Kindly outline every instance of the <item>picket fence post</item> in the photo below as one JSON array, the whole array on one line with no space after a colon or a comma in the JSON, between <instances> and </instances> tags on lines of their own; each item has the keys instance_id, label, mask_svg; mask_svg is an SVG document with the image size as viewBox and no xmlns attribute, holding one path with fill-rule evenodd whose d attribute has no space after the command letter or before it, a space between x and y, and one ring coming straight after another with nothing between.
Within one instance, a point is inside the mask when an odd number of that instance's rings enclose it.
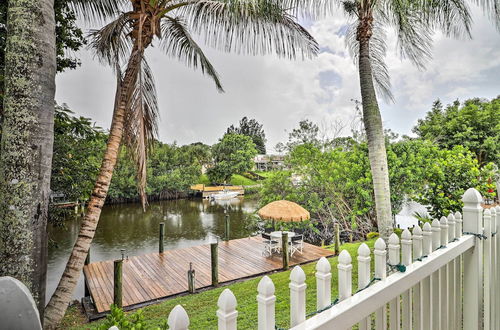
<instances>
[{"instance_id":1,"label":"picket fence post","mask_svg":"<svg viewBox=\"0 0 500 330\"><path fill-rule=\"evenodd\" d=\"M455 329L456 311L456 304L457 306L456 297L456 269L457 259L453 259L447 266L448 270L448 294L449 298L448 305L448 327L451 329ZM448 233L448 242L454 241L456 236L456 223L454 215L450 213L447 218L449 228Z\"/></svg>"},{"instance_id":2,"label":"picket fence post","mask_svg":"<svg viewBox=\"0 0 500 330\"><path fill-rule=\"evenodd\" d=\"M463 256L464 282L463 311L463 329L482 329L483 294L482 272L483 266L483 240L476 237L474 247L465 252ZM462 200L464 202L463 213L463 231L469 233L483 235L482 210L481 204L482 198L479 192L475 188L470 188L464 194Z\"/></svg>"},{"instance_id":3,"label":"picket fence post","mask_svg":"<svg viewBox=\"0 0 500 330\"><path fill-rule=\"evenodd\" d=\"M492 273L491 246L491 229L492 223L491 219L492 215L490 209L485 209L483 212L483 218L484 234L486 238L483 243L484 267L483 279L484 283L484 303L485 307L483 314L483 323L484 329L490 329L491 325L491 310L490 312L491 304L491 277Z\"/></svg>"},{"instance_id":4,"label":"picket fence post","mask_svg":"<svg viewBox=\"0 0 500 330\"><path fill-rule=\"evenodd\" d=\"M189 318L186 311L185 310L181 305L176 305L169 314L167 322L168 325L170 330L188 330L189 324Z\"/></svg>"},{"instance_id":5,"label":"picket fence post","mask_svg":"<svg viewBox=\"0 0 500 330\"><path fill-rule=\"evenodd\" d=\"M497 216L496 207L492 207L490 210L491 214L491 225L490 229L491 233L489 238L491 246L491 266L490 272L491 276L490 280L492 284L490 286L491 297L490 302L490 323L492 329L496 329L496 319L498 316L496 311L497 307L496 294L498 293L497 272L497 268L496 270L498 259L497 261L496 238L496 228Z\"/></svg>"},{"instance_id":6,"label":"picket fence post","mask_svg":"<svg viewBox=\"0 0 500 330\"><path fill-rule=\"evenodd\" d=\"M432 313L431 280L431 276L429 276L422 281L422 329L431 329L432 325ZM430 222L426 222L423 226L423 243L422 250L423 256L428 256L432 251L432 230Z\"/></svg>"},{"instance_id":7,"label":"picket fence post","mask_svg":"<svg viewBox=\"0 0 500 330\"><path fill-rule=\"evenodd\" d=\"M449 300L448 291L448 264L439 269L440 293L440 313L441 329L447 329L449 324L448 315L448 298ZM448 227L447 218L443 216L440 220L441 236L441 247L446 247L448 243L448 237L449 239L448 231L449 225Z\"/></svg>"},{"instance_id":8,"label":"picket fence post","mask_svg":"<svg viewBox=\"0 0 500 330\"><path fill-rule=\"evenodd\" d=\"M440 290L440 275L439 270L432 273L431 278L431 292L432 296L431 299L431 303L432 329L440 329L440 321L441 323L440 312L441 301L440 299L441 295ZM440 222L438 219L434 219L431 224L432 232L432 253L441 247L441 231Z\"/></svg>"},{"instance_id":9,"label":"picket fence post","mask_svg":"<svg viewBox=\"0 0 500 330\"><path fill-rule=\"evenodd\" d=\"M495 211L496 209L496 225L495 230L496 236L495 234L496 254L496 260L495 264L496 266L495 270L496 276L496 280L495 297L496 301L495 306L497 312L500 308L500 206L496 206ZM496 314L496 329L500 329L500 315Z\"/></svg>"},{"instance_id":10,"label":"picket fence post","mask_svg":"<svg viewBox=\"0 0 500 330\"><path fill-rule=\"evenodd\" d=\"M258 330L275 330L275 306L276 296L274 295L275 291L275 287L272 281L268 276L264 276L260 281L257 288L258 292L257 298L258 306Z\"/></svg>"},{"instance_id":11,"label":"picket fence post","mask_svg":"<svg viewBox=\"0 0 500 330\"><path fill-rule=\"evenodd\" d=\"M338 270L338 285L339 301L344 300L352 296L352 258L347 250L342 250L339 255L337 268Z\"/></svg>"},{"instance_id":12,"label":"picket fence post","mask_svg":"<svg viewBox=\"0 0 500 330\"><path fill-rule=\"evenodd\" d=\"M412 330L412 318L411 293L411 289L409 289L402 294L402 326L403 330ZM412 262L412 235L408 229L405 229L401 236L401 264L405 266L409 266Z\"/></svg>"},{"instance_id":13,"label":"picket fence post","mask_svg":"<svg viewBox=\"0 0 500 330\"><path fill-rule=\"evenodd\" d=\"M414 329L419 330L424 330L423 325L423 295L422 293L423 283L424 280L417 284L413 288L413 309L412 307L413 318L412 316ZM414 227L412 234L413 250L413 260L420 260L421 262L423 243L423 234L422 230L419 225Z\"/></svg>"},{"instance_id":14,"label":"picket fence post","mask_svg":"<svg viewBox=\"0 0 500 330\"><path fill-rule=\"evenodd\" d=\"M306 301L306 286L305 281L306 277L304 272L300 266L295 266L291 272L290 277L290 282L289 286L290 290L290 319L291 327L295 326L305 321Z\"/></svg>"},{"instance_id":15,"label":"picket fence post","mask_svg":"<svg viewBox=\"0 0 500 330\"><path fill-rule=\"evenodd\" d=\"M375 263L375 277L379 278L382 282L386 279L387 275L386 254L387 256L386 246L385 242L382 238L378 238L375 243L374 255ZM385 304L376 311L376 315L375 322L376 330L387 330L387 313L386 304Z\"/></svg>"},{"instance_id":16,"label":"picket fence post","mask_svg":"<svg viewBox=\"0 0 500 330\"><path fill-rule=\"evenodd\" d=\"M400 264L400 241L398 236L394 232L389 238L388 252L389 254L389 261L390 265L395 266ZM400 324L401 315L400 310L399 297L397 297L389 302L390 309L389 314L390 312L390 320L389 325L391 330L395 329L399 330Z\"/></svg>"},{"instance_id":17,"label":"picket fence post","mask_svg":"<svg viewBox=\"0 0 500 330\"><path fill-rule=\"evenodd\" d=\"M358 255L357 259L358 263L358 290L365 288L371 281L370 276L371 276L370 263L371 259L370 254L370 250L367 244L363 243L358 247ZM371 320L370 315L359 322L359 330L366 330L370 329L371 325Z\"/></svg>"},{"instance_id":18,"label":"picket fence post","mask_svg":"<svg viewBox=\"0 0 500 330\"><path fill-rule=\"evenodd\" d=\"M317 311L331 304L331 276L332 278L331 269L331 265L325 257L323 257L317 262L316 269L316 274L315 274L317 286Z\"/></svg>"},{"instance_id":19,"label":"picket fence post","mask_svg":"<svg viewBox=\"0 0 500 330\"><path fill-rule=\"evenodd\" d=\"M463 279L462 274L463 256L459 256L457 259L457 264L455 269L457 285L455 294L457 298L456 313L456 320L455 324L457 329L462 329L463 319L462 317L463 313ZM456 238L462 238L462 217L461 213L457 211L454 215L455 219L456 226Z\"/></svg>"},{"instance_id":20,"label":"picket fence post","mask_svg":"<svg viewBox=\"0 0 500 330\"><path fill-rule=\"evenodd\" d=\"M218 318L218 330L237 330L237 319L238 313L236 310L237 303L236 299L234 295L230 289L225 289L219 297L217 304L219 308L216 313Z\"/></svg>"}]
</instances>

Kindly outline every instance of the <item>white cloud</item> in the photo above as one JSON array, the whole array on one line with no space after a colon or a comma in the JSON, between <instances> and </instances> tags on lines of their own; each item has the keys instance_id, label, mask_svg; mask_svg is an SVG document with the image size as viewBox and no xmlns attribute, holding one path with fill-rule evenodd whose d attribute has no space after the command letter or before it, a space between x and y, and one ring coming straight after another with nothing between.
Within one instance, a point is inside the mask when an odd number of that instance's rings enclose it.
<instances>
[{"instance_id":1,"label":"white cloud","mask_svg":"<svg viewBox=\"0 0 500 330\"><path fill-rule=\"evenodd\" d=\"M345 21L341 14L331 18L312 23L310 30L325 51L313 60L299 61L280 60L273 56L255 57L219 53L209 48L206 52L221 75L226 92L218 95L212 82L206 77L165 56L157 48L149 50L148 57L156 78L161 115L160 128L160 139L167 142L177 141L181 144L202 141L210 144L216 142L230 124L236 124L243 115L255 118L263 124L268 138L268 149L287 138L286 130L291 130L301 120L307 118L320 123L328 123L340 120L349 123L354 115L354 105L351 99L360 99L358 73L346 49L341 31L344 27ZM500 36L487 20L481 19L481 13L475 13L476 23L473 30L473 40L450 40L439 34L435 36L434 57L426 71L420 72L406 60L400 60L395 51L396 40L394 35L388 35L389 52L387 59L391 75L396 104L381 103L382 115L386 126L398 132L408 134L418 118L422 117L435 99L439 97L446 103L458 98L463 99L469 97L495 97L500 91ZM80 51L83 66L77 70L58 75L56 101L67 103L80 114L92 117L102 126L108 127L111 119L115 85L113 73L92 60L88 51Z\"/></svg>"}]
</instances>

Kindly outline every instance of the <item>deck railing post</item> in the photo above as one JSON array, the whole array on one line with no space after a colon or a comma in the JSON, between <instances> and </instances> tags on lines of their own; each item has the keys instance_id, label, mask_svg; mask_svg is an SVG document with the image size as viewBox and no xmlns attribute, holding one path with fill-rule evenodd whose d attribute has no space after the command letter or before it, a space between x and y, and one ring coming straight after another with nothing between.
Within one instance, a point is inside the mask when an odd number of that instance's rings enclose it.
<instances>
[{"instance_id":1,"label":"deck railing post","mask_svg":"<svg viewBox=\"0 0 500 330\"><path fill-rule=\"evenodd\" d=\"M159 225L159 253L163 253L164 251L164 233L165 223L163 222L162 221Z\"/></svg>"},{"instance_id":2,"label":"deck railing post","mask_svg":"<svg viewBox=\"0 0 500 330\"><path fill-rule=\"evenodd\" d=\"M306 286L305 281L306 277L304 272L300 266L295 266L290 274L290 281L289 285L290 291L290 321L291 327L295 326L305 321L306 303Z\"/></svg>"},{"instance_id":3,"label":"deck railing post","mask_svg":"<svg viewBox=\"0 0 500 330\"><path fill-rule=\"evenodd\" d=\"M315 275L317 286L317 311L331 304L331 276L332 278L331 269L331 265L325 257L323 257L317 262Z\"/></svg>"},{"instance_id":4,"label":"deck railing post","mask_svg":"<svg viewBox=\"0 0 500 330\"><path fill-rule=\"evenodd\" d=\"M84 273L84 297L89 297L90 295L90 291L88 287L86 275L85 277L85 271ZM84 262L84 265L89 265L90 263L90 248L88 249L87 255Z\"/></svg>"},{"instance_id":5,"label":"deck railing post","mask_svg":"<svg viewBox=\"0 0 500 330\"><path fill-rule=\"evenodd\" d=\"M258 292L257 298L258 306L258 330L275 330L275 306L276 296L274 295L275 291L274 285L272 281L268 276L264 276L260 281L257 288Z\"/></svg>"},{"instance_id":6,"label":"deck railing post","mask_svg":"<svg viewBox=\"0 0 500 330\"><path fill-rule=\"evenodd\" d=\"M482 271L483 267L483 244L482 239L475 237L475 246L464 253L463 258L464 266L463 311L463 329L482 329L483 295ZM465 193L462 199L464 203L463 212L463 231L469 233L483 235L482 207L481 206L482 198L479 192L475 188L470 188Z\"/></svg>"},{"instance_id":7,"label":"deck railing post","mask_svg":"<svg viewBox=\"0 0 500 330\"><path fill-rule=\"evenodd\" d=\"M289 250L288 233L283 231L282 234L282 241L281 239L282 245L282 257L283 269L286 270L289 268Z\"/></svg>"},{"instance_id":8,"label":"deck railing post","mask_svg":"<svg viewBox=\"0 0 500 330\"><path fill-rule=\"evenodd\" d=\"M413 321L414 329L418 330L422 330L424 329L422 321L423 319L423 304L422 295L423 281L413 286L413 309L412 307L413 318L412 316ZM412 234L413 260L421 260L422 254L423 234L422 230L418 224L414 228Z\"/></svg>"},{"instance_id":9,"label":"deck railing post","mask_svg":"<svg viewBox=\"0 0 500 330\"><path fill-rule=\"evenodd\" d=\"M120 260L114 260L114 284L113 299L114 305L120 308L124 307L123 306L122 295L122 273L123 259L118 259Z\"/></svg>"},{"instance_id":10,"label":"deck railing post","mask_svg":"<svg viewBox=\"0 0 500 330\"><path fill-rule=\"evenodd\" d=\"M218 242L210 244L211 258L211 272L212 286L218 286Z\"/></svg>"},{"instance_id":11,"label":"deck railing post","mask_svg":"<svg viewBox=\"0 0 500 330\"><path fill-rule=\"evenodd\" d=\"M188 330L189 325L190 323L189 318L184 308L180 305L176 305L172 310L169 315L168 318L167 323L169 327L169 330Z\"/></svg>"},{"instance_id":12,"label":"deck railing post","mask_svg":"<svg viewBox=\"0 0 500 330\"><path fill-rule=\"evenodd\" d=\"M496 238L497 216L496 207L492 207L490 210L491 214L491 234L489 239L491 240L490 245L491 243L491 284L492 282L490 293L491 291L491 306L490 310L491 320L491 328L496 329L497 310L498 306L497 305L496 294L498 293L497 270L497 258Z\"/></svg>"},{"instance_id":13,"label":"deck railing post","mask_svg":"<svg viewBox=\"0 0 500 330\"><path fill-rule=\"evenodd\" d=\"M440 329L441 315L440 310L441 302L440 281L439 270L438 270L431 274L431 290L432 294L431 299L432 325L432 329ZM438 250L441 246L441 231L440 222L438 219L434 219L431 224L432 230L432 252Z\"/></svg>"},{"instance_id":14,"label":"deck railing post","mask_svg":"<svg viewBox=\"0 0 500 330\"><path fill-rule=\"evenodd\" d=\"M370 277L371 276L370 263L371 260L369 247L363 242L358 249L358 255L357 259L358 263L358 290L363 289L368 286L371 280ZM367 330L371 328L371 320L369 316L359 322L359 330Z\"/></svg>"},{"instance_id":15,"label":"deck railing post","mask_svg":"<svg viewBox=\"0 0 500 330\"><path fill-rule=\"evenodd\" d=\"M386 256L387 254L385 241L381 238L378 238L375 243L374 253L375 265L375 277L379 278L382 281L386 279L387 273L387 261ZM376 330L387 330L387 311L385 303L383 306L376 311L375 322Z\"/></svg>"},{"instance_id":16,"label":"deck railing post","mask_svg":"<svg viewBox=\"0 0 500 330\"><path fill-rule=\"evenodd\" d=\"M230 224L229 215L226 210L225 213L225 240L228 241L230 240Z\"/></svg>"},{"instance_id":17,"label":"deck railing post","mask_svg":"<svg viewBox=\"0 0 500 330\"><path fill-rule=\"evenodd\" d=\"M236 310L237 303L236 299L234 295L230 289L225 289L219 297L217 304L219 308L216 313L218 318L218 330L237 330L237 319L238 313Z\"/></svg>"}]
</instances>

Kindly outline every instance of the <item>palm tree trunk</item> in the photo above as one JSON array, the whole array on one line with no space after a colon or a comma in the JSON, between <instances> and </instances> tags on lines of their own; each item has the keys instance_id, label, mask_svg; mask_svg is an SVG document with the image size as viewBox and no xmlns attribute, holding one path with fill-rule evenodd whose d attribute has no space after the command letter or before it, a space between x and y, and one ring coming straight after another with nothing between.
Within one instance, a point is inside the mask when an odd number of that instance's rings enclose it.
<instances>
[{"instance_id":1,"label":"palm tree trunk","mask_svg":"<svg viewBox=\"0 0 500 330\"><path fill-rule=\"evenodd\" d=\"M100 171L98 176L75 244L59 283L45 310L45 317L44 328L54 328L62 318L71 299L76 286L97 227L102 208L106 198L111 181L114 168L119 154L119 150L122 138L127 104L129 97L137 78L143 53L135 47L130 57L125 74L118 93L110 131L106 149Z\"/></svg>"},{"instance_id":2,"label":"palm tree trunk","mask_svg":"<svg viewBox=\"0 0 500 330\"><path fill-rule=\"evenodd\" d=\"M372 71L370 57L369 38L359 38L359 72L363 112L363 120L367 136L369 153L369 157L373 183L376 208L377 222L378 229L381 237L387 240L392 231L393 226L390 193L390 188L384 132L382 122L373 81Z\"/></svg>"},{"instance_id":3,"label":"palm tree trunk","mask_svg":"<svg viewBox=\"0 0 500 330\"><path fill-rule=\"evenodd\" d=\"M9 0L8 5L7 33L5 59L5 87L0 165L0 276L12 276L26 284L36 301L41 315L45 304L45 292L47 257L47 234L46 230L52 158L54 101L56 64L55 35L55 24L53 0Z\"/></svg>"}]
</instances>

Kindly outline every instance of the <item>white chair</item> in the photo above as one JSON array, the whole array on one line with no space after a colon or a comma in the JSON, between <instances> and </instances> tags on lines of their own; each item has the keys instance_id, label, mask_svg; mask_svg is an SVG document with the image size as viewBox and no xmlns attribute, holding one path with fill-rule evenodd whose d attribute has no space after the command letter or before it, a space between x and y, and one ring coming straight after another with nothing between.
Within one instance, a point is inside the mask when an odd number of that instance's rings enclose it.
<instances>
[{"instance_id":1,"label":"white chair","mask_svg":"<svg viewBox=\"0 0 500 330\"><path fill-rule=\"evenodd\" d=\"M279 242L275 240L273 240L271 236L269 234L263 233L262 234L262 235L264 246L263 256L271 256L274 252L278 252L279 250Z\"/></svg>"},{"instance_id":2,"label":"white chair","mask_svg":"<svg viewBox=\"0 0 500 330\"><path fill-rule=\"evenodd\" d=\"M303 235L296 235L292 237L289 243L290 247L290 254L292 257L294 253L298 251L302 254L303 248Z\"/></svg>"}]
</instances>

